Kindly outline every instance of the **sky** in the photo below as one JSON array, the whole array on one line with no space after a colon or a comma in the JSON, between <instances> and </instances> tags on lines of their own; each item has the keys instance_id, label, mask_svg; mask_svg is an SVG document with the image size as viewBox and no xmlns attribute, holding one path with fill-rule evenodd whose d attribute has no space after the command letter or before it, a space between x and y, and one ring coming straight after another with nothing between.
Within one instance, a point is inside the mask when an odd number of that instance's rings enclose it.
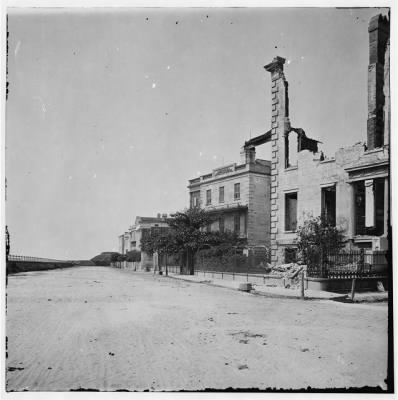
<instances>
[{"instance_id":1,"label":"sky","mask_svg":"<svg viewBox=\"0 0 398 400\"><path fill-rule=\"evenodd\" d=\"M303 128L308 136L322 142L321 149L330 157L338 148L366 140L368 51L368 22L372 16L388 10L377 8L349 9L319 8L251 8L208 8L52 9L38 8L8 9L9 50L8 55L9 96L6 105L5 142L5 173L7 180L6 221L10 233L12 254L64 259L89 259L104 251L118 250L118 237L133 224L136 216L154 216L158 213L171 213L188 206L188 180L222 165L240 161L240 150L245 140L269 131L271 123L271 76L262 68L278 55L286 58L285 75L289 83L290 119L292 126ZM257 148L257 158L270 159L269 143Z\"/></svg>"}]
</instances>

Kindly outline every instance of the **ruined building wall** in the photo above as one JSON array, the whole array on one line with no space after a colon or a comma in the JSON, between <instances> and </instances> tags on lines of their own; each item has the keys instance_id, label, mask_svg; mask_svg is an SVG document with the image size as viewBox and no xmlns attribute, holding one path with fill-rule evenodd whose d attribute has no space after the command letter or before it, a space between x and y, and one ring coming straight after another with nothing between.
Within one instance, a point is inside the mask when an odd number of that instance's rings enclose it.
<instances>
[{"instance_id":1,"label":"ruined building wall","mask_svg":"<svg viewBox=\"0 0 398 400\"><path fill-rule=\"evenodd\" d=\"M283 208L279 174L283 171L284 167L283 162L283 157L285 146L285 134L289 131L290 127L288 104L288 98L286 95L288 89L288 85L283 72L283 65L285 60L277 56L271 63L265 66L266 70L271 73L271 99L272 109L271 132L271 148L272 152L271 163L271 198L270 231L271 253L271 263L278 263L278 251L277 236L280 231L280 227Z\"/></svg>"},{"instance_id":2,"label":"ruined building wall","mask_svg":"<svg viewBox=\"0 0 398 400\"><path fill-rule=\"evenodd\" d=\"M250 174L249 179L249 197L248 220L247 228L248 246L266 246L269 250L270 246L270 175L262 175Z\"/></svg>"},{"instance_id":3,"label":"ruined building wall","mask_svg":"<svg viewBox=\"0 0 398 400\"><path fill-rule=\"evenodd\" d=\"M385 67L387 44L390 33L390 26L387 17L380 15L376 15L370 21L368 30L369 32L369 55L368 78L368 109L367 132L367 144L369 150L383 146L385 143L384 127L385 101L384 83L385 77Z\"/></svg>"}]
</instances>

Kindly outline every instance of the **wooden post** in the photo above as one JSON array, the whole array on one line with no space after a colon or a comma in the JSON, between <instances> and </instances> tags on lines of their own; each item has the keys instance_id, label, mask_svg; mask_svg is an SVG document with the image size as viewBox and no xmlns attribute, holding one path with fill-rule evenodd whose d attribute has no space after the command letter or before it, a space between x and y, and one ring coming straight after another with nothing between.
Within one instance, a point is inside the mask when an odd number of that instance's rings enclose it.
<instances>
[{"instance_id":1,"label":"wooden post","mask_svg":"<svg viewBox=\"0 0 398 400\"><path fill-rule=\"evenodd\" d=\"M354 301L355 291L356 278L353 278L352 280L351 295L350 293L351 299L351 301Z\"/></svg>"},{"instance_id":2,"label":"wooden post","mask_svg":"<svg viewBox=\"0 0 398 400\"><path fill-rule=\"evenodd\" d=\"M300 284L301 288L301 299L303 300L305 299L304 290L304 272L302 269L300 276L301 274L300 278L301 286Z\"/></svg>"}]
</instances>

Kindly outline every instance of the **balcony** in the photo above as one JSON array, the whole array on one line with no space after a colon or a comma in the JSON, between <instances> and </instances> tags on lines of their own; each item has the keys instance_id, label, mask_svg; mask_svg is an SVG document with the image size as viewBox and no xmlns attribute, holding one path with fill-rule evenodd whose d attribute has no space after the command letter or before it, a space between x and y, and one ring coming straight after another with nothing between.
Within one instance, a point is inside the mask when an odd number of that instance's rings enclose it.
<instances>
[{"instance_id":1,"label":"balcony","mask_svg":"<svg viewBox=\"0 0 398 400\"><path fill-rule=\"evenodd\" d=\"M237 211L248 210L248 206L243 204L239 202L233 202L235 203L230 203L226 204L224 203L216 205L209 205L205 207L205 211L209 212L210 213L233 212Z\"/></svg>"}]
</instances>

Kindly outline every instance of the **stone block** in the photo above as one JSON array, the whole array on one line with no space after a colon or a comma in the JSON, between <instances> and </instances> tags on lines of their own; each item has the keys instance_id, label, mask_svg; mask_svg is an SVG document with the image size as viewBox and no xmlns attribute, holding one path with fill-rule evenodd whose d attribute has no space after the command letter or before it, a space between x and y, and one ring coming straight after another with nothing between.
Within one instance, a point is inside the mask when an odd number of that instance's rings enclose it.
<instances>
[{"instance_id":1,"label":"stone block","mask_svg":"<svg viewBox=\"0 0 398 400\"><path fill-rule=\"evenodd\" d=\"M278 163L275 163L271 165L271 176L278 175L278 169L276 168L277 164ZM275 165L274 169L273 167L272 169L272 165Z\"/></svg>"},{"instance_id":2,"label":"stone block","mask_svg":"<svg viewBox=\"0 0 398 400\"><path fill-rule=\"evenodd\" d=\"M280 79L280 77L279 73L275 73L271 75L271 81L274 82L275 82ZM276 87L278 87L277 85Z\"/></svg>"}]
</instances>

